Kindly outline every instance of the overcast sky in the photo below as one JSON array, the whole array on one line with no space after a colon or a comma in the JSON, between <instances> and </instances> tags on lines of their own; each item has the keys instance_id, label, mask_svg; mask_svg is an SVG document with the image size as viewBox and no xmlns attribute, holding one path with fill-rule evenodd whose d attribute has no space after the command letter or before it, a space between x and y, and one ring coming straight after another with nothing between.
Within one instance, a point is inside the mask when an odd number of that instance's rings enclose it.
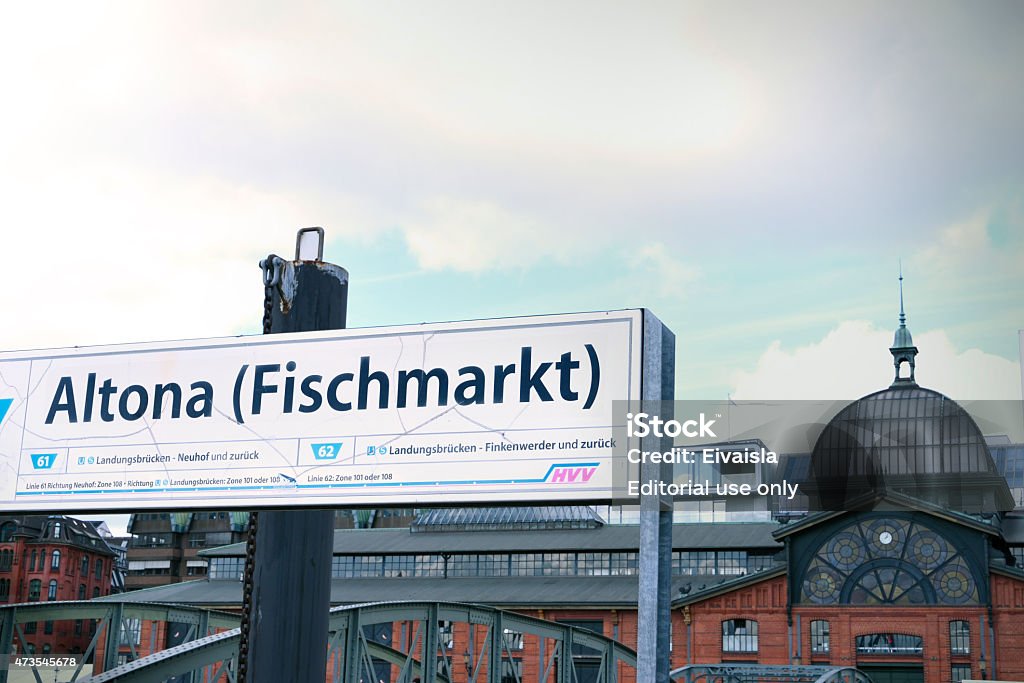
<instances>
[{"instance_id":1,"label":"overcast sky","mask_svg":"<svg viewBox=\"0 0 1024 683\"><path fill-rule=\"evenodd\" d=\"M235 2L7 4L0 20L0 218L6 294L0 304L0 349L15 349L259 333L262 292L256 261L267 253L292 254L295 229L322 224L329 235L324 257L351 272L350 326L648 306L678 335L678 394L686 398L853 398L889 384L892 364L887 350L898 316L897 263L902 257L909 324L919 348L918 380L959 399L1021 398L1019 331L1024 325L1024 5L1018 2L757 2L273 3Z\"/></svg>"}]
</instances>

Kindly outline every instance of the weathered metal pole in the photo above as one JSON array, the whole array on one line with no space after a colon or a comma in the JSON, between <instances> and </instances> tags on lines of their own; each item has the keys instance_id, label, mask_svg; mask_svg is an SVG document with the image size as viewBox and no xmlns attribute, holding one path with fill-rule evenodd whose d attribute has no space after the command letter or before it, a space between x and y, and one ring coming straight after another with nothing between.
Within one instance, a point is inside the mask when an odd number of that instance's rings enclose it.
<instances>
[{"instance_id":1,"label":"weathered metal pole","mask_svg":"<svg viewBox=\"0 0 1024 683\"><path fill-rule=\"evenodd\" d=\"M324 683L326 672L334 518L333 510L261 511L256 532L252 594L246 611L249 624L245 683ZM279 260L266 266L280 268L272 288L272 308L269 333L342 329L346 326L348 274L343 268L322 261L323 231L318 228L299 231L295 262Z\"/></svg>"},{"instance_id":2,"label":"weathered metal pole","mask_svg":"<svg viewBox=\"0 0 1024 683\"><path fill-rule=\"evenodd\" d=\"M663 683L668 680L669 666L672 510L672 498L649 495L641 497L638 604L637 683ZM672 417L671 411L674 398L675 356L675 335L652 314L644 310L643 337L645 363L642 396L645 410L667 419ZM639 476L642 481L672 481L672 464L643 462ZM645 450L666 451L671 445L651 435L643 440L641 446Z\"/></svg>"}]
</instances>

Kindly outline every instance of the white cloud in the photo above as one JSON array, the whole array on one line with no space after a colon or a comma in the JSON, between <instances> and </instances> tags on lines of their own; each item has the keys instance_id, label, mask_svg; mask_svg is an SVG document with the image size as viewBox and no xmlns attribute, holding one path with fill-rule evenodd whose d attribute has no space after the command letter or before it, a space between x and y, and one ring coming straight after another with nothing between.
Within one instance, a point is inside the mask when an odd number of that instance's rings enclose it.
<instances>
[{"instance_id":1,"label":"white cloud","mask_svg":"<svg viewBox=\"0 0 1024 683\"><path fill-rule=\"evenodd\" d=\"M22 189L5 202L4 211L9 227L3 234L3 252L18 257L5 259L6 293L3 303L3 349L34 348L227 335L259 328L263 292L257 262L269 252L292 257L295 229L326 219L329 225L358 225L365 219L357 204L342 197L334 200L284 191L275 192L200 176L186 179L118 166L109 166L78 175L60 169L27 182L6 185Z\"/></svg>"},{"instance_id":2,"label":"white cloud","mask_svg":"<svg viewBox=\"0 0 1024 683\"><path fill-rule=\"evenodd\" d=\"M425 203L423 213L404 228L405 236L409 247L422 267L435 270L446 268L467 272L526 267L552 255L566 254L571 245L565 234L556 230L538 219L510 211L492 202L456 199L449 197L437 197Z\"/></svg>"},{"instance_id":3,"label":"white cloud","mask_svg":"<svg viewBox=\"0 0 1024 683\"><path fill-rule=\"evenodd\" d=\"M673 250L661 242L644 244L631 254L629 260L631 266L640 273L636 278L641 282L655 283L658 295L662 297L679 298L686 290L686 286L696 280L700 275L700 269L690 265L673 255Z\"/></svg>"},{"instance_id":4,"label":"white cloud","mask_svg":"<svg viewBox=\"0 0 1024 683\"><path fill-rule=\"evenodd\" d=\"M892 331L879 329L865 321L848 321L840 324L817 342L791 350L784 349L779 342L773 342L761 355L754 369L737 371L732 377L733 399L758 399L794 400L813 399L853 399L884 388L892 382L894 370L888 347L892 344ZM1018 363L977 349L957 350L943 330L931 330L913 336L918 349L916 379L920 385L940 392L956 400L1021 400L1020 368Z\"/></svg>"}]
</instances>

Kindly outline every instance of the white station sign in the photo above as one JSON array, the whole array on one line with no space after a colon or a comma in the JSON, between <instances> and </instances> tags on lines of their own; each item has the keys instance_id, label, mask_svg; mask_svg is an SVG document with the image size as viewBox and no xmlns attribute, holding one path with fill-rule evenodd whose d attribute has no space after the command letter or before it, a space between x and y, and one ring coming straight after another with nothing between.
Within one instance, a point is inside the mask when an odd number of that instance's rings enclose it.
<instances>
[{"instance_id":1,"label":"white station sign","mask_svg":"<svg viewBox=\"0 0 1024 683\"><path fill-rule=\"evenodd\" d=\"M0 509L7 511L76 511L106 509L451 504L473 502L610 501L613 487L613 400L639 400L641 387L642 310L622 311L84 348L0 354Z\"/></svg>"}]
</instances>

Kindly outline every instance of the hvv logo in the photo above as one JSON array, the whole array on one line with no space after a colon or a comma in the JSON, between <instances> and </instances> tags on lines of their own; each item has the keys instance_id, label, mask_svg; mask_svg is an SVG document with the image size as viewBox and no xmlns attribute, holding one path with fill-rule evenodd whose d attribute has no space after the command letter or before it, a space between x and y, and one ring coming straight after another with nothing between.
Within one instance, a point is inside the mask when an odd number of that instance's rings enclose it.
<instances>
[{"instance_id":1,"label":"hvv logo","mask_svg":"<svg viewBox=\"0 0 1024 683\"><path fill-rule=\"evenodd\" d=\"M561 464L557 465L552 465L545 480L549 483L556 484L563 484L586 483L590 480L600 463L582 463L578 465Z\"/></svg>"}]
</instances>

